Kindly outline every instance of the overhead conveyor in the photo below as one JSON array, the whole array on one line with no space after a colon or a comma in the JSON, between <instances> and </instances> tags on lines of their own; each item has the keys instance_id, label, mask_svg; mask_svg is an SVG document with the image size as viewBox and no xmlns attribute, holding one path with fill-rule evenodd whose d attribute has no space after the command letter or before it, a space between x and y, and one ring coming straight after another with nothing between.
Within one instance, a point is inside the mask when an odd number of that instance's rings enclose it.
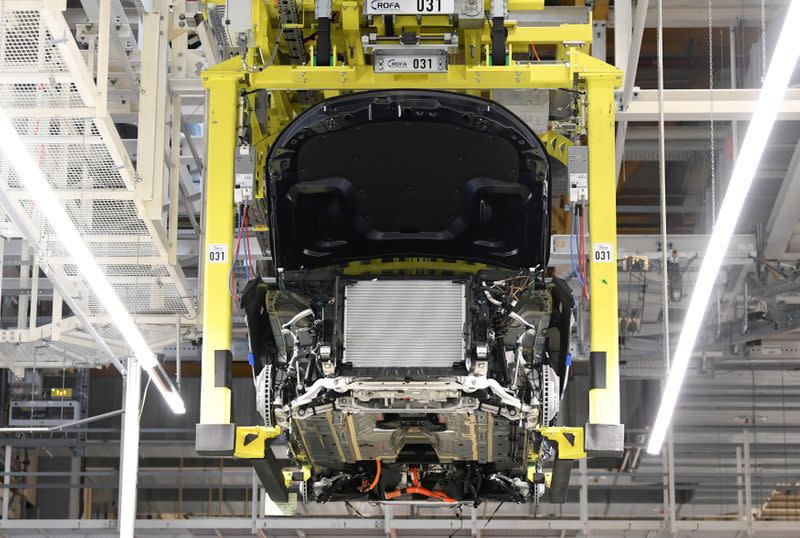
<instances>
[{"instance_id":1,"label":"overhead conveyor","mask_svg":"<svg viewBox=\"0 0 800 538\"><path fill-rule=\"evenodd\" d=\"M354 92L395 89L446 90L490 98L494 89L565 90L575 96L576 122L569 128L540 133L550 157L567 164L571 146L588 148L583 176L589 186L573 203L576 211L588 213L588 291L591 316L589 414L586 425L542 427L540 433L558 450L552 478L531 475L529 480L549 483L552 501L564 501L571 463L578 458L621 454L624 440L620 414L617 275L614 92L622 85L622 72L590 55L592 28L590 17L583 23L536 25L517 23L514 12L545 10L543 0L491 1L482 5L469 0L321 1L301 1L287 10L285 3L252 2L252 26L241 35L247 45L245 54L224 61L201 73L208 95L208 149L205 206L205 266L203 272L203 335L201 413L195 446L200 454L220 456L243 455L260 463L272 457L268 442L259 437L258 455L240 446L244 438L232 410L231 381L233 304L230 283L236 246L232 226L237 222L235 206L242 202L237 180L243 158L251 164L252 184L245 200L254 230L266 231L265 164L269 150L281 132L314 101ZM293 39L300 34L307 54L298 54ZM531 453L530 462L534 467L540 454ZM275 481L279 472L268 464Z\"/></svg>"}]
</instances>

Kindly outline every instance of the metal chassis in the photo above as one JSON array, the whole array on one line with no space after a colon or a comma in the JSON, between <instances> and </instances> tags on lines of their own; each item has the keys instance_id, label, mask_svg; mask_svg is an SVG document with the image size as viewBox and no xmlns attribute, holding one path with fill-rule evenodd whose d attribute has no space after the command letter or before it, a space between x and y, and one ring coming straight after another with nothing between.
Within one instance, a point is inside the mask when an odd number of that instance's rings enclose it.
<instances>
[{"instance_id":1,"label":"metal chassis","mask_svg":"<svg viewBox=\"0 0 800 538\"><path fill-rule=\"evenodd\" d=\"M551 496L568 481L573 461L582 457L622 453L624 436L620 418L618 327L614 92L622 83L621 71L589 55L592 31L591 22L550 27L523 27L507 19L509 60L505 66L492 66L474 51L488 51L490 25L486 20L480 29L465 29L459 42L465 57L464 65L451 64L446 73L413 74L377 73L366 63L361 38L361 3L349 0L333 0L333 9L341 12L340 21L331 28L333 49L349 50L347 66L335 62L330 66L273 64L253 70L258 58L270 58L279 33L279 17L272 2L253 1L252 46L244 59L235 57L215 65L202 74L203 84L208 91L208 147L206 184L204 253L212 245L224 244L233 251L234 195L234 171L239 99L248 92L265 89L272 94L268 132L262 132L256 122L250 124L256 165L255 192L263 192L263 163L270 145L279 132L303 109L295 92L315 90L330 98L344 91L404 88L450 90L490 96L493 89L567 89L585 92L584 133L589 150L589 244L612 244L612 262L597 262L590 255L590 359L589 422L583 427L541 428L541 433L558 447L557 463L551 485ZM241 450L231 408L230 370L233 309L227 283L231 260L223 264L205 264L202 274L202 321L203 329L201 410L195 446L200 454L221 455L247 454L255 462L254 453ZM514 62L513 48L531 44L556 46L555 62ZM543 134L551 156L563 162L570 140L551 131ZM542 0L509 0L509 9L543 9ZM420 28L448 25L447 17L412 18ZM314 4L300 2L306 33L311 31ZM397 24L409 22L397 15Z\"/></svg>"}]
</instances>

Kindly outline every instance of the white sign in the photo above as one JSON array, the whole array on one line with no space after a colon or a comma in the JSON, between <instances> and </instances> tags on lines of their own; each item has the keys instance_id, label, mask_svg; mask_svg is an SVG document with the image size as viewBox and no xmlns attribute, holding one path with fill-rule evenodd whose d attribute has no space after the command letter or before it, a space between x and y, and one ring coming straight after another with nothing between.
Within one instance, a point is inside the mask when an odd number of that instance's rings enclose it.
<instances>
[{"instance_id":1,"label":"white sign","mask_svg":"<svg viewBox=\"0 0 800 538\"><path fill-rule=\"evenodd\" d=\"M376 56L375 60L374 71L379 72L409 73L420 72L447 72L446 56L434 54L408 55L386 55Z\"/></svg>"},{"instance_id":2,"label":"white sign","mask_svg":"<svg viewBox=\"0 0 800 538\"><path fill-rule=\"evenodd\" d=\"M228 261L228 244L209 244L208 249L207 261L210 263L222 264Z\"/></svg>"},{"instance_id":3,"label":"white sign","mask_svg":"<svg viewBox=\"0 0 800 538\"><path fill-rule=\"evenodd\" d=\"M599 263L615 263L613 244L609 243L593 243L593 261Z\"/></svg>"},{"instance_id":4,"label":"white sign","mask_svg":"<svg viewBox=\"0 0 800 538\"><path fill-rule=\"evenodd\" d=\"M366 0L364 7L365 14L370 15L395 15L399 14L418 15L455 14L455 0Z\"/></svg>"}]
</instances>

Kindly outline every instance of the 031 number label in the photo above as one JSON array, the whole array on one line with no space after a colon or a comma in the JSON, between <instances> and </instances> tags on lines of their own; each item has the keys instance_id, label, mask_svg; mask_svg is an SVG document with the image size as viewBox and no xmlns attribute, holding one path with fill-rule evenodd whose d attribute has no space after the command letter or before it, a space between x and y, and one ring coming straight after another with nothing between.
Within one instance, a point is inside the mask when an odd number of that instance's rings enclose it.
<instances>
[{"instance_id":1,"label":"031 number label","mask_svg":"<svg viewBox=\"0 0 800 538\"><path fill-rule=\"evenodd\" d=\"M228 262L228 244L211 244L208 246L208 250L207 259L208 263L221 264Z\"/></svg>"},{"instance_id":2,"label":"031 number label","mask_svg":"<svg viewBox=\"0 0 800 538\"><path fill-rule=\"evenodd\" d=\"M421 13L442 13L442 0L417 0L417 11Z\"/></svg>"},{"instance_id":3,"label":"031 number label","mask_svg":"<svg viewBox=\"0 0 800 538\"><path fill-rule=\"evenodd\" d=\"M432 70L434 66L433 59L431 58L413 58L412 65L413 69L418 70L424 70L422 71Z\"/></svg>"},{"instance_id":4,"label":"031 number label","mask_svg":"<svg viewBox=\"0 0 800 538\"><path fill-rule=\"evenodd\" d=\"M378 15L394 14L399 15L403 14L416 15L438 15L455 14L455 0L366 0L364 3L364 13L371 16Z\"/></svg>"},{"instance_id":5,"label":"031 number label","mask_svg":"<svg viewBox=\"0 0 800 538\"><path fill-rule=\"evenodd\" d=\"M593 243L593 261L599 263L614 263L614 251L613 244L609 243Z\"/></svg>"}]
</instances>

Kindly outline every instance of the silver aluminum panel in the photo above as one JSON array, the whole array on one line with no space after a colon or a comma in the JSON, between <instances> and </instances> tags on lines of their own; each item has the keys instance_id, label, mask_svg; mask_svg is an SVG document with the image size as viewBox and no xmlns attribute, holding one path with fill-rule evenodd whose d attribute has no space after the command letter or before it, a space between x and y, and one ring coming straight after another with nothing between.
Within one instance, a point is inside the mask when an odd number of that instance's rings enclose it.
<instances>
[{"instance_id":1,"label":"silver aluminum panel","mask_svg":"<svg viewBox=\"0 0 800 538\"><path fill-rule=\"evenodd\" d=\"M426 367L449 367L464 359L464 339L463 335L466 310L464 284L443 280L374 280L357 282L345 288L344 351L344 361L356 367L399 367L403 368Z\"/></svg>"}]
</instances>

